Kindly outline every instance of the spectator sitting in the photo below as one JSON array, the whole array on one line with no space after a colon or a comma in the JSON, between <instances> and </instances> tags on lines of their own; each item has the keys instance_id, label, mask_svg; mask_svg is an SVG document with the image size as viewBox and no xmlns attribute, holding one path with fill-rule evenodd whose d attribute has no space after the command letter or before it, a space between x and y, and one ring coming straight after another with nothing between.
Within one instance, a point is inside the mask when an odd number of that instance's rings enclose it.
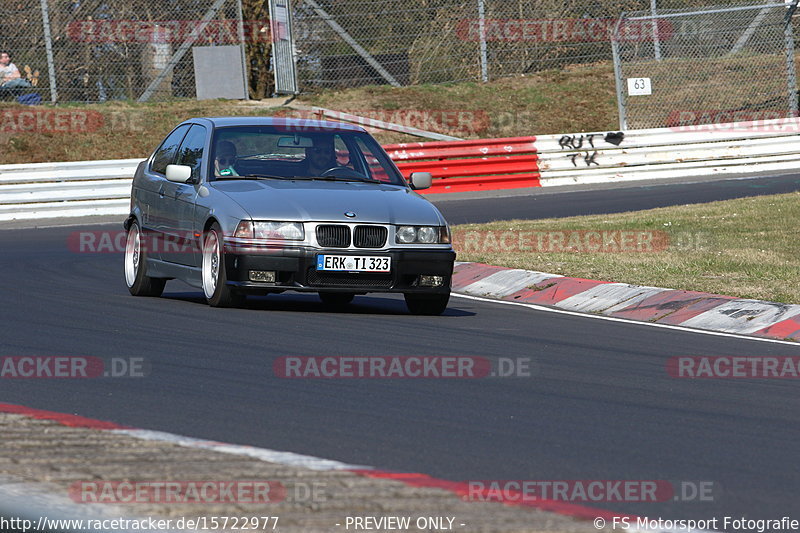
<instances>
[{"instance_id":1,"label":"spectator sitting","mask_svg":"<svg viewBox=\"0 0 800 533\"><path fill-rule=\"evenodd\" d=\"M30 88L32 83L21 77L18 69L15 64L11 62L9 53L4 51L0 51L0 93L10 92L15 89Z\"/></svg>"}]
</instances>

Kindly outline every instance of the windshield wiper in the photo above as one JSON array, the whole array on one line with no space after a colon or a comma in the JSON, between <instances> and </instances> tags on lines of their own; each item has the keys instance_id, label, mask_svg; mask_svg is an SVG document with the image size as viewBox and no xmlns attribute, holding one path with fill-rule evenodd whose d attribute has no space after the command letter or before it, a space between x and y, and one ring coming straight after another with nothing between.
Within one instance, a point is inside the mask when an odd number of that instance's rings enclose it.
<instances>
[{"instance_id":1,"label":"windshield wiper","mask_svg":"<svg viewBox=\"0 0 800 533\"><path fill-rule=\"evenodd\" d=\"M216 177L216 180L225 179L275 179L284 180L293 179L284 176L264 174L249 174L242 176L235 176L231 175L219 176Z\"/></svg>"},{"instance_id":2,"label":"windshield wiper","mask_svg":"<svg viewBox=\"0 0 800 533\"><path fill-rule=\"evenodd\" d=\"M352 177L330 176L305 176L299 179L301 179L331 181L356 182L374 183L381 184L385 184L386 182L371 178L358 178Z\"/></svg>"}]
</instances>

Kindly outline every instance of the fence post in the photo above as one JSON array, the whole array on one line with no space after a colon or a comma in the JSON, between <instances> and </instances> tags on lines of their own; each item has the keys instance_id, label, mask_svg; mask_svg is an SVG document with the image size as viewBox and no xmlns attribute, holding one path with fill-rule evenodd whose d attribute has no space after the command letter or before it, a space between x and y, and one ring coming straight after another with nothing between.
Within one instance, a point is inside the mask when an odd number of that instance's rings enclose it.
<instances>
[{"instance_id":1,"label":"fence post","mask_svg":"<svg viewBox=\"0 0 800 533\"><path fill-rule=\"evenodd\" d=\"M246 57L244 24L242 4L242 0L237 0L238 33L239 37L243 75L245 100L249 100L249 71Z\"/></svg>"},{"instance_id":2,"label":"fence post","mask_svg":"<svg viewBox=\"0 0 800 533\"><path fill-rule=\"evenodd\" d=\"M295 40L293 26L293 16L290 0L268 0L272 44L271 49L271 60L274 80L275 84L274 95L285 94L298 95L299 90L295 51Z\"/></svg>"},{"instance_id":3,"label":"fence post","mask_svg":"<svg viewBox=\"0 0 800 533\"><path fill-rule=\"evenodd\" d=\"M661 51L659 33L658 29L657 8L656 4L657 0L651 0L651 14L653 18L652 21L653 32L654 46L654 53L656 61L660 62L662 58Z\"/></svg>"},{"instance_id":4,"label":"fence post","mask_svg":"<svg viewBox=\"0 0 800 533\"><path fill-rule=\"evenodd\" d=\"M618 40L619 27L623 20L625 13L622 13L615 26L611 36L612 53L615 83L617 98L617 102L620 130L624 131L627 130L627 126L626 107L624 89L625 91L622 75L620 54Z\"/></svg>"},{"instance_id":5,"label":"fence post","mask_svg":"<svg viewBox=\"0 0 800 533\"><path fill-rule=\"evenodd\" d=\"M796 10L798 4L798 0L793 0L787 7L787 12L784 31L786 51L787 84L789 100L789 109L792 117L798 117L798 97L794 50L795 49L791 19Z\"/></svg>"},{"instance_id":6,"label":"fence post","mask_svg":"<svg viewBox=\"0 0 800 533\"><path fill-rule=\"evenodd\" d=\"M53 53L51 31L49 19L48 5L47 4L48 0L40 0L42 15L42 19L47 59L50 88L51 101L54 105L58 100L57 88L54 62Z\"/></svg>"},{"instance_id":7,"label":"fence post","mask_svg":"<svg viewBox=\"0 0 800 533\"><path fill-rule=\"evenodd\" d=\"M489 81L488 72L488 57L486 37L485 12L485 0L478 0L479 29L481 66L481 78L484 83Z\"/></svg>"}]
</instances>

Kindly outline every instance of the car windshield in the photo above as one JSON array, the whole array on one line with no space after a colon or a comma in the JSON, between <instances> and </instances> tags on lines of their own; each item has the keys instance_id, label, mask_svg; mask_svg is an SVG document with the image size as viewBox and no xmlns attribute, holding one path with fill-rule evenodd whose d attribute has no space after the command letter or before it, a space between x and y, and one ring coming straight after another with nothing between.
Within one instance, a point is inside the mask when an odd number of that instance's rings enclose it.
<instances>
[{"instance_id":1,"label":"car windshield","mask_svg":"<svg viewBox=\"0 0 800 533\"><path fill-rule=\"evenodd\" d=\"M380 183L405 186L405 180L379 145L371 136L364 132L333 129L280 126L237 126L216 128L212 144L212 166L210 180L235 179L323 179L334 181Z\"/></svg>"}]
</instances>

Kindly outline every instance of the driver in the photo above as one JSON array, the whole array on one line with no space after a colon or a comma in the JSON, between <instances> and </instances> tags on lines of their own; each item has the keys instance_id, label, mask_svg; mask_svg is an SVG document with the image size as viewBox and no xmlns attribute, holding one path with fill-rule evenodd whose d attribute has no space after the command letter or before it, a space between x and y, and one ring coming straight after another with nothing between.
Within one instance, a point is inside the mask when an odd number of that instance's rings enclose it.
<instances>
[{"instance_id":1,"label":"driver","mask_svg":"<svg viewBox=\"0 0 800 533\"><path fill-rule=\"evenodd\" d=\"M333 139L329 137L321 137L314 140L314 146L306 148L306 158L308 173L309 176L319 176L326 171L339 166L335 155Z\"/></svg>"}]
</instances>

